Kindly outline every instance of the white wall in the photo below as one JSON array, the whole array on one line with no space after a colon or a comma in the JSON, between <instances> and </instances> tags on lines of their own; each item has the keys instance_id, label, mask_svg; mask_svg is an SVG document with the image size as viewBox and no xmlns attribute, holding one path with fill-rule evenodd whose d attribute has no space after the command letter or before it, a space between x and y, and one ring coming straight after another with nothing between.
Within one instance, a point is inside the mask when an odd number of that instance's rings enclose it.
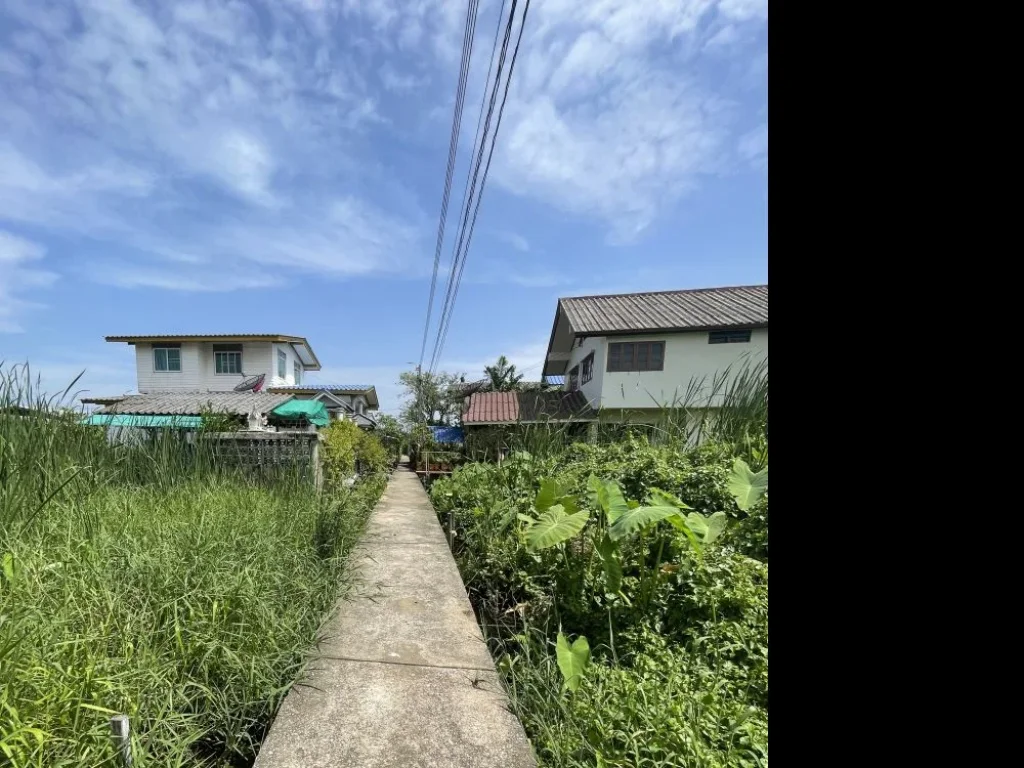
<instances>
[{"instance_id":1,"label":"white wall","mask_svg":"<svg viewBox=\"0 0 1024 768\"><path fill-rule=\"evenodd\" d=\"M569 390L569 372L574 366L580 365L579 379L582 383L582 361L593 351L595 355L593 377L589 382L580 386L580 390L594 408L600 407L601 390L606 364L606 350L605 337L588 337L583 340L581 346L572 348L569 364L566 369L564 389Z\"/></svg>"},{"instance_id":2,"label":"white wall","mask_svg":"<svg viewBox=\"0 0 1024 768\"><path fill-rule=\"evenodd\" d=\"M153 344L136 344L137 388L140 393L159 391L231 391L244 377L237 374L217 374L213 354L214 343L209 342L182 342L181 347L182 370L178 372L155 372L154 367ZM294 384L293 363L298 359L290 345L267 342L243 342L242 347L242 368L246 376L266 374L266 387ZM277 377L277 348L283 349L287 354L286 378Z\"/></svg>"},{"instance_id":3,"label":"white wall","mask_svg":"<svg viewBox=\"0 0 1024 768\"><path fill-rule=\"evenodd\" d=\"M768 354L768 329L754 329L749 343L709 344L707 331L658 335L654 334L607 337L595 341L602 346L605 356L601 362L601 408L653 408L681 401L686 395L691 380L705 377L705 388L710 389L713 377L730 365L740 365L744 359L759 360ZM663 371L633 372L606 372L607 344L611 342L646 341L666 341Z\"/></svg>"}]
</instances>

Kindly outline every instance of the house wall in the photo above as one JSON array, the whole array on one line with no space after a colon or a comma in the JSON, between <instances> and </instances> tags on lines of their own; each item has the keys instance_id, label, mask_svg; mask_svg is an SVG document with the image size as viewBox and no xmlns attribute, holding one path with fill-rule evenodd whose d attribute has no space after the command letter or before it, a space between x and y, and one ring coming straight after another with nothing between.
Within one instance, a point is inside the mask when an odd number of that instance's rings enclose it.
<instances>
[{"instance_id":1,"label":"house wall","mask_svg":"<svg viewBox=\"0 0 1024 768\"><path fill-rule=\"evenodd\" d=\"M768 353L768 329L754 329L749 343L708 344L708 331L696 332L606 337L596 340L603 348L600 408L616 409L644 409L680 403L686 395L691 382L704 378L705 397L709 394L713 377L731 365L741 365L746 358L753 362L766 357ZM665 343L664 371L632 372L609 372L605 370L607 363L607 346L608 342L641 341L662 339ZM715 403L697 401L690 405L715 405Z\"/></svg>"},{"instance_id":2,"label":"house wall","mask_svg":"<svg viewBox=\"0 0 1024 768\"><path fill-rule=\"evenodd\" d=\"M136 344L137 389L141 393L160 391L231 391L244 377L236 374L217 374L213 354L214 342L182 342L181 347L182 370L178 372L156 372L152 344ZM298 358L290 344L277 344L269 342L242 342L242 366L245 377L261 374L266 374L265 388L294 384L293 364ZM284 350L288 358L285 378L277 377L277 348Z\"/></svg>"},{"instance_id":3,"label":"house wall","mask_svg":"<svg viewBox=\"0 0 1024 768\"><path fill-rule=\"evenodd\" d=\"M593 351L595 355L593 377L588 383L580 385L580 389L592 407L596 408L600 406L603 379L605 374L606 360L606 348L605 337L589 337L583 339L580 346L574 346L571 352L570 360L565 372L565 380L564 389L569 390L569 371L578 364L581 368L580 381L582 381L582 361Z\"/></svg>"}]
</instances>

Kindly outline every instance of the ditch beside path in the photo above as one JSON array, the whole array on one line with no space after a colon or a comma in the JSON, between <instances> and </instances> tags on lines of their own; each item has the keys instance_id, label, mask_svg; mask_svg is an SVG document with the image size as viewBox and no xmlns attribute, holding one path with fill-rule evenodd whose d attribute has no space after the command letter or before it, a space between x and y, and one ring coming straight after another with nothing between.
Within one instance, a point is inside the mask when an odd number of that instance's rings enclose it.
<instances>
[{"instance_id":1,"label":"ditch beside path","mask_svg":"<svg viewBox=\"0 0 1024 768\"><path fill-rule=\"evenodd\" d=\"M416 474L403 467L394 472L350 564L355 586L339 604L305 680L288 693L253 768L531 768L535 767L530 745L519 721L511 713L455 563L432 506Z\"/></svg>"}]
</instances>

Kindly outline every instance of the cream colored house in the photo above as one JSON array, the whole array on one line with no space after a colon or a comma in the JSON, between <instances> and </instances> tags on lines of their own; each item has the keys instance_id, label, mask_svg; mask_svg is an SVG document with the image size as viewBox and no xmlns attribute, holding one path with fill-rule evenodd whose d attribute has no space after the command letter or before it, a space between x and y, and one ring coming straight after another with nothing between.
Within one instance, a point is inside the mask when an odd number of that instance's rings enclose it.
<instances>
[{"instance_id":1,"label":"cream colored house","mask_svg":"<svg viewBox=\"0 0 1024 768\"><path fill-rule=\"evenodd\" d=\"M306 337L277 334L196 334L192 335L160 335L108 336L105 341L127 343L135 350L138 395L85 398L82 402L118 408L118 412L145 415L197 415L208 405L225 412L243 415L257 405L266 412L292 399L322 401L332 419L348 418L366 429L376 427L370 412L379 407L374 385L346 385L314 384L305 380L306 373L322 369L319 361ZM251 393L236 393L233 389L244 380L257 375L265 376L259 399Z\"/></svg>"},{"instance_id":2,"label":"cream colored house","mask_svg":"<svg viewBox=\"0 0 1024 768\"><path fill-rule=\"evenodd\" d=\"M626 417L642 421L655 418L663 407L684 404L700 407L714 407L714 398L709 396L712 381L728 369L768 359L768 285L565 298L559 299L543 370L543 377L565 375L564 390L581 392L588 404L605 418Z\"/></svg>"}]
</instances>

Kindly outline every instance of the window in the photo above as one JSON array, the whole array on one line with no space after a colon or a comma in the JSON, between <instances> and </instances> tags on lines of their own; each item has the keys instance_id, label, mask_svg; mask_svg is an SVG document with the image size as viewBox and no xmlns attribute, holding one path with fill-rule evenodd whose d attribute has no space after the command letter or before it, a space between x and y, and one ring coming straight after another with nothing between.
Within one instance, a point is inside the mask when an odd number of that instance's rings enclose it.
<instances>
[{"instance_id":1,"label":"window","mask_svg":"<svg viewBox=\"0 0 1024 768\"><path fill-rule=\"evenodd\" d=\"M213 346L216 374L234 374L238 375L242 374L242 344L214 344Z\"/></svg>"},{"instance_id":2,"label":"window","mask_svg":"<svg viewBox=\"0 0 1024 768\"><path fill-rule=\"evenodd\" d=\"M734 343L749 343L751 340L751 329L741 329L739 330L731 330L713 331L709 333L708 344Z\"/></svg>"},{"instance_id":3,"label":"window","mask_svg":"<svg viewBox=\"0 0 1024 768\"><path fill-rule=\"evenodd\" d=\"M300 385L301 383L302 367L300 363L296 361L293 363L294 385Z\"/></svg>"},{"instance_id":4,"label":"window","mask_svg":"<svg viewBox=\"0 0 1024 768\"><path fill-rule=\"evenodd\" d=\"M158 372L181 372L181 364L180 345L165 345L153 348L154 358L154 370Z\"/></svg>"},{"instance_id":5,"label":"window","mask_svg":"<svg viewBox=\"0 0 1024 768\"><path fill-rule=\"evenodd\" d=\"M577 391L579 387L579 366L574 366L569 373L569 383L568 392Z\"/></svg>"},{"instance_id":6,"label":"window","mask_svg":"<svg viewBox=\"0 0 1024 768\"><path fill-rule=\"evenodd\" d=\"M642 342L631 342L609 343L607 371L612 372L658 371L664 370L664 341L646 341Z\"/></svg>"},{"instance_id":7,"label":"window","mask_svg":"<svg viewBox=\"0 0 1024 768\"><path fill-rule=\"evenodd\" d=\"M286 377L287 357L286 353L282 350L277 350L277 376L283 379Z\"/></svg>"},{"instance_id":8,"label":"window","mask_svg":"<svg viewBox=\"0 0 1024 768\"><path fill-rule=\"evenodd\" d=\"M594 359L594 352L591 352L582 362L582 384L586 384L591 381L593 377Z\"/></svg>"}]
</instances>

